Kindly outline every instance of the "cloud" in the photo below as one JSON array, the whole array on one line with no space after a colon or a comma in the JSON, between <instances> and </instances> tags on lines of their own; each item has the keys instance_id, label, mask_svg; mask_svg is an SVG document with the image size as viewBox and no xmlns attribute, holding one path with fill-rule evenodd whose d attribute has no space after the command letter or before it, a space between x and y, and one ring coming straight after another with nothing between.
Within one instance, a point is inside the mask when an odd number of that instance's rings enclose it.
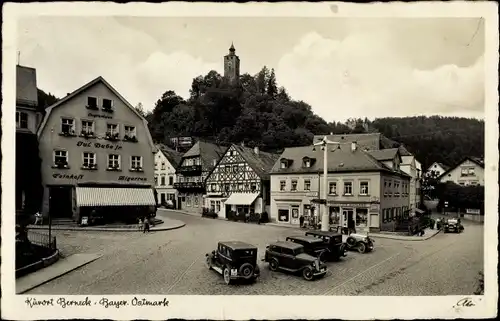
<instances>
[{"instance_id":1,"label":"cloud","mask_svg":"<svg viewBox=\"0 0 500 321\"><path fill-rule=\"evenodd\" d=\"M403 116L425 114L449 114L482 117L484 110L484 58L480 58L471 66L442 65L432 69L419 69L413 66L411 57L404 53L404 42L397 41L393 34L387 29L380 28L372 30L359 30L340 40L327 39L315 32L309 33L302 37L295 47L281 58L276 69L278 80L290 93L293 98L303 100L312 105L313 110L328 121L346 119L352 117L368 117Z\"/></svg>"}]
</instances>

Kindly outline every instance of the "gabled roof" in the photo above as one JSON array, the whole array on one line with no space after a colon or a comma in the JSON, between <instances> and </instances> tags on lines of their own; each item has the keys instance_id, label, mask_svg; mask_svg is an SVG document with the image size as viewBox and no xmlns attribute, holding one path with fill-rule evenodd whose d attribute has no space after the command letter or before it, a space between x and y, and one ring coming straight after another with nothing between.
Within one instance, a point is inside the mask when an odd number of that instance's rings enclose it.
<instances>
[{"instance_id":1,"label":"gabled roof","mask_svg":"<svg viewBox=\"0 0 500 321\"><path fill-rule=\"evenodd\" d=\"M204 141L200 140L190 148L182 157L183 159L193 157L200 156L203 168L203 171L211 171L215 166L214 161L218 162L225 153L227 151L228 147L218 145Z\"/></svg>"},{"instance_id":2,"label":"gabled roof","mask_svg":"<svg viewBox=\"0 0 500 321\"><path fill-rule=\"evenodd\" d=\"M440 179L450 172L458 167L466 161L468 160L476 164L482 168L484 168L484 160L483 158L468 156L466 156L459 162L454 166L452 167L450 167L442 173L443 174L439 176L438 179Z\"/></svg>"},{"instance_id":3,"label":"gabled roof","mask_svg":"<svg viewBox=\"0 0 500 321\"><path fill-rule=\"evenodd\" d=\"M345 143L349 143L356 142L360 148L364 149L373 150L399 148L401 156L411 156L412 154L400 143L386 137L380 133L362 133L358 134L344 134L326 135L328 140L336 142ZM315 143L321 141L325 135L315 135L313 141Z\"/></svg>"},{"instance_id":4,"label":"gabled roof","mask_svg":"<svg viewBox=\"0 0 500 321\"><path fill-rule=\"evenodd\" d=\"M79 88L50 106L46 108L46 113L39 128L37 132L38 137L40 137L46 125L47 121L51 115L52 110L59 107L83 92L95 85L99 83L103 84L119 99L142 120L146 130L146 134L148 138L149 144L154 152L156 148L154 144L150 133L148 127L148 123L146 119L114 88L102 77L100 76Z\"/></svg>"},{"instance_id":5,"label":"gabled roof","mask_svg":"<svg viewBox=\"0 0 500 321\"><path fill-rule=\"evenodd\" d=\"M450 168L450 166L448 166L442 163L438 162L433 162L427 169L427 171L431 170L431 169L433 166L435 164L439 166L445 171L449 170Z\"/></svg>"},{"instance_id":6,"label":"gabled roof","mask_svg":"<svg viewBox=\"0 0 500 321\"><path fill-rule=\"evenodd\" d=\"M163 154L174 168L176 168L180 165L182 158L182 154L163 144L157 144L156 146L157 150Z\"/></svg>"},{"instance_id":7,"label":"gabled roof","mask_svg":"<svg viewBox=\"0 0 500 321\"><path fill-rule=\"evenodd\" d=\"M341 145L340 150L335 147L330 147L331 151L328 152L328 172L384 171L405 176L409 176L400 171L395 171L386 166L382 162L378 161L367 152L359 148L352 152L350 145ZM298 147L286 148L279 159L274 165L270 174L291 173L317 173L323 171L323 152L320 147L314 149L310 146ZM310 167L303 167L302 161L305 156L317 160L312 163ZM291 165L289 162L289 167L282 169L280 165L282 159L292 160Z\"/></svg>"},{"instance_id":8,"label":"gabled roof","mask_svg":"<svg viewBox=\"0 0 500 321\"><path fill-rule=\"evenodd\" d=\"M390 149L371 150L366 152L368 153L377 160L380 161L392 160L397 156L399 155L399 149L397 148L392 148Z\"/></svg>"},{"instance_id":9,"label":"gabled roof","mask_svg":"<svg viewBox=\"0 0 500 321\"><path fill-rule=\"evenodd\" d=\"M29 106L38 107L38 97L36 77L36 69L34 68L17 65L16 68L16 104L23 106Z\"/></svg>"},{"instance_id":10,"label":"gabled roof","mask_svg":"<svg viewBox=\"0 0 500 321\"><path fill-rule=\"evenodd\" d=\"M253 148L245 147L238 145L233 145L233 147L245 160L261 179L269 179L269 173L277 160L280 156L279 154L275 154L259 151L258 155Z\"/></svg>"}]
</instances>

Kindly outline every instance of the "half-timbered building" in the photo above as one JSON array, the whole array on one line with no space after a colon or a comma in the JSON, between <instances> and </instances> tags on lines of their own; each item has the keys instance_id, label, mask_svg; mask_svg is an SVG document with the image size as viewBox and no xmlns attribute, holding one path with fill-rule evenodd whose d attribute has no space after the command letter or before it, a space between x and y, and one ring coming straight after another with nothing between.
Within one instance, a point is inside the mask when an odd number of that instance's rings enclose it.
<instances>
[{"instance_id":1,"label":"half-timbered building","mask_svg":"<svg viewBox=\"0 0 500 321\"><path fill-rule=\"evenodd\" d=\"M199 141L184 154L177 170L177 182L174 183L174 187L178 192L178 198L177 207L185 211L196 213L201 215L204 202L204 197L206 193L206 187L205 182L209 174L214 168L227 149L228 148L203 141Z\"/></svg>"},{"instance_id":2,"label":"half-timbered building","mask_svg":"<svg viewBox=\"0 0 500 321\"><path fill-rule=\"evenodd\" d=\"M212 172L208 177L206 182L207 190L207 196L205 200L205 207L209 208L217 213L219 217L227 217L227 212L232 211L241 214L247 214L269 212L270 198L270 179L269 172L280 155L259 151L258 147L252 148L246 147L239 145L232 145L226 152Z\"/></svg>"}]
</instances>

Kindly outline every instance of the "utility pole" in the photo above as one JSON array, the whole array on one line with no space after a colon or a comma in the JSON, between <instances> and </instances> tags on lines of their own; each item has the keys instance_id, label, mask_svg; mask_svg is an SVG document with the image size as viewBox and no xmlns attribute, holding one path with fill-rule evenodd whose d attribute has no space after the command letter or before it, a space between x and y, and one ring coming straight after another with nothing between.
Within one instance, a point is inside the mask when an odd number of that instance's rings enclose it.
<instances>
[{"instance_id":1,"label":"utility pole","mask_svg":"<svg viewBox=\"0 0 500 321\"><path fill-rule=\"evenodd\" d=\"M20 51L18 51L17 54L17 64L19 67L20 63Z\"/></svg>"}]
</instances>

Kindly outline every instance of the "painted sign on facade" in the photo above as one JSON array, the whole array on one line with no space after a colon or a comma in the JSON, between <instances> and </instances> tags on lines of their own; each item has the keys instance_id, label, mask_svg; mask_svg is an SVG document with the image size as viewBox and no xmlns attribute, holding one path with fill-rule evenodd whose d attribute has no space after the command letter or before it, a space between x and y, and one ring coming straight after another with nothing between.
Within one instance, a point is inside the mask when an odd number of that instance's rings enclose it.
<instances>
[{"instance_id":1,"label":"painted sign on facade","mask_svg":"<svg viewBox=\"0 0 500 321\"><path fill-rule=\"evenodd\" d=\"M91 113L88 113L88 117L103 118L108 119L112 119L112 117L108 115L104 115Z\"/></svg>"},{"instance_id":2,"label":"painted sign on facade","mask_svg":"<svg viewBox=\"0 0 500 321\"><path fill-rule=\"evenodd\" d=\"M123 176L119 176L118 180L121 181L147 181L147 178L143 177L137 177Z\"/></svg>"},{"instance_id":3,"label":"painted sign on facade","mask_svg":"<svg viewBox=\"0 0 500 321\"><path fill-rule=\"evenodd\" d=\"M58 179L70 179L79 180L83 179L84 175L82 174L64 174L54 173L52 176L53 178Z\"/></svg>"},{"instance_id":4,"label":"painted sign on facade","mask_svg":"<svg viewBox=\"0 0 500 321\"><path fill-rule=\"evenodd\" d=\"M100 143L94 142L96 143L82 141L78 141L77 144L78 147L87 147L85 148L91 147L103 149L114 150L118 150L122 149L122 146L117 144L112 144L108 143L104 144L105 143Z\"/></svg>"}]
</instances>

